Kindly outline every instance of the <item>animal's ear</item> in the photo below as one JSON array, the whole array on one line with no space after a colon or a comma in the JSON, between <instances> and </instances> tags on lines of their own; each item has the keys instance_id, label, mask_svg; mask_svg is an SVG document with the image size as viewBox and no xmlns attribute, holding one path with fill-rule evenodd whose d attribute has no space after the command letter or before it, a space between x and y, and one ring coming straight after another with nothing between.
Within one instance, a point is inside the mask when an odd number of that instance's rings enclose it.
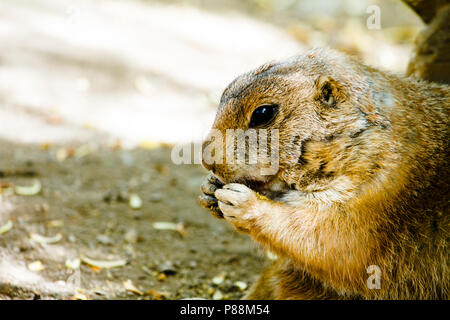
<instances>
[{"instance_id":1,"label":"animal's ear","mask_svg":"<svg viewBox=\"0 0 450 320\"><path fill-rule=\"evenodd\" d=\"M345 101L345 95L343 87L335 80L328 76L320 76L315 80L316 92L316 99L323 103L326 107L335 107L339 103Z\"/></svg>"}]
</instances>

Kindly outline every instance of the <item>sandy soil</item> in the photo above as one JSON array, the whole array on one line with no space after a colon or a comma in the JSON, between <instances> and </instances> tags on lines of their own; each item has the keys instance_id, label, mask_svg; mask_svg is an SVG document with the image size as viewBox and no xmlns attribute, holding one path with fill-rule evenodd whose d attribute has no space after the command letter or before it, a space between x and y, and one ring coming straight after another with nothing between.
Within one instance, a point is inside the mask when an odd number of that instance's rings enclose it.
<instances>
[{"instance_id":1,"label":"sandy soil","mask_svg":"<svg viewBox=\"0 0 450 320\"><path fill-rule=\"evenodd\" d=\"M158 298L157 292L166 293L168 298L211 297L240 298L243 292L234 282L242 281L249 285L265 261L264 254L245 236L238 234L228 225L216 219L197 205L196 200L205 171L197 166L176 166L170 163L170 150L163 148L151 150L98 150L80 158L75 156L60 162L56 156L58 149L53 147L47 150L31 146L22 146L1 141L0 168L10 168L2 171L1 222L13 221L13 229L0 236L0 298L45 298L67 299L84 297L94 299L138 298L143 299ZM75 270L66 267L66 260L86 257L97 260L110 260L126 259L127 265L109 269L92 267L84 263ZM21 196L10 194L7 187L32 185L35 178L42 183L42 191L36 196ZM49 237L61 234L63 239L52 244L32 240L31 233ZM179 231L154 229L153 222L181 223ZM143 200L141 209L131 209L129 199L135 193ZM142 293L153 290L144 295L134 293L124 284L128 279ZM39 260L45 269L39 271L30 271L28 265Z\"/></svg>"}]
</instances>

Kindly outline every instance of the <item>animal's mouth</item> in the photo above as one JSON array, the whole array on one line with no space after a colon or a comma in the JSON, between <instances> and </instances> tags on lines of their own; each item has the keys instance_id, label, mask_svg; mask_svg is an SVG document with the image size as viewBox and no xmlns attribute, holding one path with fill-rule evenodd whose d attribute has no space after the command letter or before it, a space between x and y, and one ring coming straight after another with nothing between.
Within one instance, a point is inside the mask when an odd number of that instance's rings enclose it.
<instances>
[{"instance_id":1,"label":"animal's mouth","mask_svg":"<svg viewBox=\"0 0 450 320\"><path fill-rule=\"evenodd\" d=\"M271 191L271 185L273 181L275 178L275 176L270 176L272 177L269 177L265 180L246 177L240 178L232 182L244 184L245 185L251 189L258 192Z\"/></svg>"},{"instance_id":2,"label":"animal's mouth","mask_svg":"<svg viewBox=\"0 0 450 320\"><path fill-rule=\"evenodd\" d=\"M269 185L269 181L263 181L257 180L247 179L242 182L242 183L251 189L255 191L263 191L267 190L267 186Z\"/></svg>"},{"instance_id":3,"label":"animal's mouth","mask_svg":"<svg viewBox=\"0 0 450 320\"><path fill-rule=\"evenodd\" d=\"M264 194L274 192L279 192L290 189L288 185L284 181L280 179L278 175L270 175L265 179L246 176L237 178L230 181L224 182L223 180L216 176L220 183L220 184L235 183L243 184L253 190L260 193Z\"/></svg>"}]
</instances>

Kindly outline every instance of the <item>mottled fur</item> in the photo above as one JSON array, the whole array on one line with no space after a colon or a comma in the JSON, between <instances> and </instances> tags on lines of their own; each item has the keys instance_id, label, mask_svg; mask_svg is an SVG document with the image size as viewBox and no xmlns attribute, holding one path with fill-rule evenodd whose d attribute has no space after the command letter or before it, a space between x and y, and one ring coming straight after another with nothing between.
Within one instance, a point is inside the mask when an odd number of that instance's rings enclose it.
<instances>
[{"instance_id":1,"label":"mottled fur","mask_svg":"<svg viewBox=\"0 0 450 320\"><path fill-rule=\"evenodd\" d=\"M449 299L449 256L448 243L450 236L449 203L449 116L450 90L448 86L433 84L395 75L366 66L343 54L327 49L317 49L283 62L267 64L238 78L224 91L213 127L222 131L229 129L247 129L252 112L261 104L278 104L281 110L269 128L280 130L279 172L272 176L259 176L259 165L225 164L205 165L226 185L213 187L209 181L203 189L211 206L213 194L224 218L267 248L277 253L281 257L257 280L246 299L337 299L341 298L384 299ZM366 268L376 264L381 270L381 289L369 289L366 284L368 276ZM269 198L260 197L252 188L254 182L258 183L259 191ZM333 95L331 101L323 101L324 89Z\"/></svg>"}]
</instances>

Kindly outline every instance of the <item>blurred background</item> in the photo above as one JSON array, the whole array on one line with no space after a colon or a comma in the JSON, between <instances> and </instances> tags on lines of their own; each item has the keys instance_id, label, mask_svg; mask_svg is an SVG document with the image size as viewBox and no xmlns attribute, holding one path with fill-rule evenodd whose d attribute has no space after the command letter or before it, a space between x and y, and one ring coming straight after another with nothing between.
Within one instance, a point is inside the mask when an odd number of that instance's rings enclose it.
<instances>
[{"instance_id":1,"label":"blurred background","mask_svg":"<svg viewBox=\"0 0 450 320\"><path fill-rule=\"evenodd\" d=\"M0 298L65 299L173 299L193 297L220 299L240 298L255 278L256 272L273 258L223 222L215 219L197 205L196 200L205 171L196 165L174 166L170 160L170 145L202 140L211 126L222 90L238 75L265 62L295 55L313 47L329 46L357 56L367 64L398 73L405 73L415 37L423 27L420 18L401 1L391 0L227 0L175 0L171 1L129 0L2 0L0 4ZM367 27L369 5L380 6L381 29L371 29Z\"/></svg>"},{"instance_id":2,"label":"blurred background","mask_svg":"<svg viewBox=\"0 0 450 320\"><path fill-rule=\"evenodd\" d=\"M360 56L365 62L375 66L401 73L405 72L412 43L421 25L420 19L400 1L339 0L335 1L317 0L259 0L235 1L205 0L201 1L61 0L18 0L0 2L0 115L4 122L0 129L0 136L10 140L31 143L86 141L100 136L110 141L120 140L124 145L134 146L143 141L174 142L200 140L211 123L222 90L238 75L265 62L294 55L312 47L329 46ZM381 30L369 30L365 24L370 15L365 9L376 3L381 8Z\"/></svg>"}]
</instances>

